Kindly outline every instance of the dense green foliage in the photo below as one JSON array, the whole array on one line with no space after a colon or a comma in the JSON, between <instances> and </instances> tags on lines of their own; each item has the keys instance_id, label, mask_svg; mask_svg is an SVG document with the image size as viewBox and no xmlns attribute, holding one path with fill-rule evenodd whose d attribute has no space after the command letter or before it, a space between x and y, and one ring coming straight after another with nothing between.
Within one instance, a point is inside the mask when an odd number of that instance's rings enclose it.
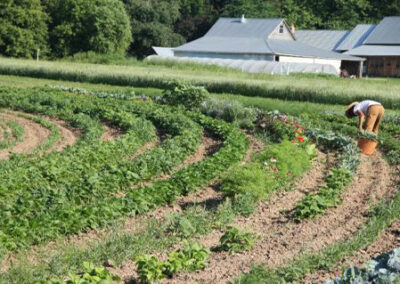
<instances>
[{"instance_id":1,"label":"dense green foliage","mask_svg":"<svg viewBox=\"0 0 400 284\"><path fill-rule=\"evenodd\" d=\"M20 156L1 164L4 181L1 186L0 193L4 202L0 206L0 242L4 251L51 239L61 234L72 234L88 228L95 228L106 225L112 221L127 215L143 213L159 205L171 202L179 196L197 189L219 175L242 157L247 148L246 136L230 125L196 113L191 113L168 106L162 106L149 102L130 100L117 100L113 98L69 95L51 90L36 90L36 95L31 97L30 92L6 89L2 89L1 106L60 117L83 130L84 134L78 144L57 155L53 153L44 157L37 156L28 157ZM202 132L200 125L226 142L219 152L201 162L192 164L185 168L174 173L170 179L158 181L147 187L131 188L135 184L169 172L195 150L199 144ZM128 158L144 143L154 137L154 128L145 118L151 121L158 127L166 131L167 138L159 146L147 151L132 161ZM98 140L101 130L98 120L106 120L124 130L126 134L112 143L103 143ZM17 215L11 219L5 216Z\"/></svg>"},{"instance_id":2,"label":"dense green foliage","mask_svg":"<svg viewBox=\"0 0 400 284\"><path fill-rule=\"evenodd\" d=\"M92 51L103 54L123 54L128 50L129 54L141 58L153 53L151 46L169 46L174 47L204 35L219 16L240 17L243 13L247 17L265 18L278 17L285 18L289 24L294 24L297 28L347 29L353 28L356 24L378 22L385 16L398 15L400 11L400 0L357 0L345 1L339 0L327 1L286 0L282 1L272 0L265 1L249 0L156 0L152 1L140 0L36 0L32 1L22 0L3 0L0 9L0 55L31 58L39 47L45 55L50 48L50 55L58 57L68 56L81 52Z\"/></svg>"},{"instance_id":3,"label":"dense green foliage","mask_svg":"<svg viewBox=\"0 0 400 284\"><path fill-rule=\"evenodd\" d=\"M189 110L199 109L203 102L207 99L209 95L206 89L203 87L194 86L176 81L178 82L170 82L166 88L163 93L162 100L166 104L178 106L182 106Z\"/></svg>"},{"instance_id":4,"label":"dense green foliage","mask_svg":"<svg viewBox=\"0 0 400 284\"><path fill-rule=\"evenodd\" d=\"M83 270L80 274L76 274L70 273L68 278L68 280L61 279L57 278L44 282L43 284L110 284L118 282L119 283L121 279L117 276L113 275L105 268L101 266L97 267L91 263L87 262L83 262Z\"/></svg>"},{"instance_id":5,"label":"dense green foliage","mask_svg":"<svg viewBox=\"0 0 400 284\"><path fill-rule=\"evenodd\" d=\"M129 19L122 3L118 0L84 0L48 1L44 0L46 11L50 14L51 22L49 26L50 44L53 55L60 57L71 55L80 52L92 51L103 54L124 54L131 41L131 37Z\"/></svg>"},{"instance_id":6,"label":"dense green foliage","mask_svg":"<svg viewBox=\"0 0 400 284\"><path fill-rule=\"evenodd\" d=\"M331 280L327 281L327 284L352 284L359 283L363 284L384 283L400 283L400 247L393 249L393 251L382 254L369 261L365 264L365 268L361 269L357 267L348 268L344 271L343 275L335 280Z\"/></svg>"},{"instance_id":7,"label":"dense green foliage","mask_svg":"<svg viewBox=\"0 0 400 284\"><path fill-rule=\"evenodd\" d=\"M39 0L2 0L0 3L0 55L15 57L24 57L29 58L34 57L39 48L42 54L46 54L48 50L48 16L45 12Z\"/></svg>"},{"instance_id":8,"label":"dense green foliage","mask_svg":"<svg viewBox=\"0 0 400 284\"><path fill-rule=\"evenodd\" d=\"M230 226L227 229L225 233L221 236L220 240L220 244L213 249L216 251L227 251L231 253L235 253L238 252L251 250L255 243L255 237L253 233L247 232L242 232L239 228Z\"/></svg>"},{"instance_id":9,"label":"dense green foliage","mask_svg":"<svg viewBox=\"0 0 400 284\"><path fill-rule=\"evenodd\" d=\"M210 253L208 249L197 243L186 244L184 248L171 252L166 261L160 261L157 257L148 255L139 257L136 258L136 263L138 267L138 272L142 283L154 283L163 278L172 276L182 270L194 271L203 269Z\"/></svg>"}]
</instances>

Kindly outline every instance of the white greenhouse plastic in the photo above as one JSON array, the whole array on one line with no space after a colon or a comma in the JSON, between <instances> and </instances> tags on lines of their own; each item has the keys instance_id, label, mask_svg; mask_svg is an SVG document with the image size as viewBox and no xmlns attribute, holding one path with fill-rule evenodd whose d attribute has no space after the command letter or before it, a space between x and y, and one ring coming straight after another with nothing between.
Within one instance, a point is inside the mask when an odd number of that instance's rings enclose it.
<instances>
[{"instance_id":1,"label":"white greenhouse plastic","mask_svg":"<svg viewBox=\"0 0 400 284\"><path fill-rule=\"evenodd\" d=\"M333 65L328 64L306 63L282 62L259 60L241 60L231 59L209 58L187 57L164 57L155 55L147 56L147 60L172 60L180 62L188 62L209 65L216 65L222 67L234 68L248 73L282 74L299 73L320 73L338 75L338 73Z\"/></svg>"}]
</instances>

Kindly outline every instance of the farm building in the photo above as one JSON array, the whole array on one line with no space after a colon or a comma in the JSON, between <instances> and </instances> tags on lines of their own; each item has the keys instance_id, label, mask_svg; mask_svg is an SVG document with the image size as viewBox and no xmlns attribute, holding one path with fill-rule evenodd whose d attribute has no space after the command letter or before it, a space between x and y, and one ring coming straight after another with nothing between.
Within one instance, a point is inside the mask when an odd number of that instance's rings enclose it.
<instances>
[{"instance_id":1,"label":"farm building","mask_svg":"<svg viewBox=\"0 0 400 284\"><path fill-rule=\"evenodd\" d=\"M357 25L352 31L337 31L311 30L299 31L295 34L298 41L323 49L345 54L366 58L363 73L369 76L379 76L400 77L400 17L385 17L378 25L372 24L363 24ZM348 66L343 64L344 69L352 69L353 65Z\"/></svg>"},{"instance_id":2,"label":"farm building","mask_svg":"<svg viewBox=\"0 0 400 284\"><path fill-rule=\"evenodd\" d=\"M366 38L362 45L356 47L345 52L345 54L352 55L356 55L364 57L367 59L365 73L371 76L381 76L400 77L400 17L386 17L375 27Z\"/></svg>"},{"instance_id":3,"label":"farm building","mask_svg":"<svg viewBox=\"0 0 400 284\"><path fill-rule=\"evenodd\" d=\"M261 72L274 73L309 72L319 72L339 74L342 65L352 66L353 74L360 75L363 58L357 57L320 48L298 41L292 29L287 25L283 19L247 19L243 18L220 18L203 37L172 49L173 56L164 49L153 47L159 56L166 55L173 58L216 64L223 66L237 65L239 70L243 64L252 65L248 69L257 70Z\"/></svg>"}]
</instances>

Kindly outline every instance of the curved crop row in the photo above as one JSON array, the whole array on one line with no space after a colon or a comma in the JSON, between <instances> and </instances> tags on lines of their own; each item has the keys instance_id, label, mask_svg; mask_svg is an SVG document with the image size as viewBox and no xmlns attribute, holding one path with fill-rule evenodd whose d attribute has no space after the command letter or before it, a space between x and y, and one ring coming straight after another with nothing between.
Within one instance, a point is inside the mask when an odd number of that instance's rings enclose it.
<instances>
[{"instance_id":1,"label":"curved crop row","mask_svg":"<svg viewBox=\"0 0 400 284\"><path fill-rule=\"evenodd\" d=\"M0 175L0 179L5 181L0 187L0 195L4 198L0 206L1 223L0 242L9 249L50 239L59 234L65 234L76 232L80 221L68 218L63 224L59 219L74 211L74 207L89 203L97 198L103 198L105 194L117 191L132 183L155 176L162 172L168 171L196 149L201 137L201 128L184 115L174 114L172 110L155 106L147 109L140 106L141 115L145 115L157 124L170 130L171 138L165 140L161 146L146 153L133 161L128 161L129 153L133 153L146 141L154 137L154 128L142 118L136 118L131 114L120 109L116 103L112 106L104 100L87 98L53 93L49 94L41 93L34 96L14 93L2 95L0 106L36 113L41 113L61 118L76 126L84 121L93 123L92 132L87 131L78 144L60 153L49 154L42 159L17 157L0 166L6 170ZM96 119L107 119L123 129L128 133L112 143L101 143L98 138L102 134L98 130ZM97 226L89 220L89 227ZM57 215L62 208L64 216Z\"/></svg>"},{"instance_id":2,"label":"curved crop row","mask_svg":"<svg viewBox=\"0 0 400 284\"><path fill-rule=\"evenodd\" d=\"M98 199L91 203L85 203L72 208L66 206L58 208L47 215L42 220L41 224L46 228L54 228L54 223L51 216L58 216L57 222L68 222L70 219L76 221L69 227L63 226L69 230L68 233L75 233L89 227L94 228L104 226L116 219L127 215L138 214L142 214L160 205L171 202L179 196L196 190L203 187L213 179L216 178L233 164L241 160L246 152L248 146L246 137L236 128L224 122L220 121L197 114L187 114L213 134L219 136L225 143L218 152L202 161L190 165L172 175L171 179L157 181L149 186L136 189L126 190L123 196L117 195L111 195L102 199Z\"/></svg>"},{"instance_id":3,"label":"curved crop row","mask_svg":"<svg viewBox=\"0 0 400 284\"><path fill-rule=\"evenodd\" d=\"M311 138L321 147L327 148L331 150L336 149L341 151L338 165L330 171L329 175L325 179L326 185L320 188L318 192L305 195L296 205L294 212L295 217L298 219L312 218L324 213L328 209L340 204L341 200L340 199L341 194L350 183L355 172L360 162L359 151L357 147L352 139L332 132L322 131L318 129L309 129L307 134Z\"/></svg>"},{"instance_id":4,"label":"curved crop row","mask_svg":"<svg viewBox=\"0 0 400 284\"><path fill-rule=\"evenodd\" d=\"M0 150L3 149L11 147L15 145L23 139L24 132L24 128L17 122L12 120L8 120L2 119L0 121L1 134L0 145Z\"/></svg>"}]
</instances>

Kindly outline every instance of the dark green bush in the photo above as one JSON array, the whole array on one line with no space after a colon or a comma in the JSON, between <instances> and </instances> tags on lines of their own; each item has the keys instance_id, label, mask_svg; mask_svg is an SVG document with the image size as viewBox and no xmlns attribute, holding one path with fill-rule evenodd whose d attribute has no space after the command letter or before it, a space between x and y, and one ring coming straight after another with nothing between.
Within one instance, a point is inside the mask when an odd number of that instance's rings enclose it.
<instances>
[{"instance_id":1,"label":"dark green bush","mask_svg":"<svg viewBox=\"0 0 400 284\"><path fill-rule=\"evenodd\" d=\"M181 105L190 110L192 109L196 109L200 108L201 104L206 100L209 95L206 89L202 87L195 86L177 81L169 82L163 93L163 97L162 98L164 103L177 106Z\"/></svg>"}]
</instances>

